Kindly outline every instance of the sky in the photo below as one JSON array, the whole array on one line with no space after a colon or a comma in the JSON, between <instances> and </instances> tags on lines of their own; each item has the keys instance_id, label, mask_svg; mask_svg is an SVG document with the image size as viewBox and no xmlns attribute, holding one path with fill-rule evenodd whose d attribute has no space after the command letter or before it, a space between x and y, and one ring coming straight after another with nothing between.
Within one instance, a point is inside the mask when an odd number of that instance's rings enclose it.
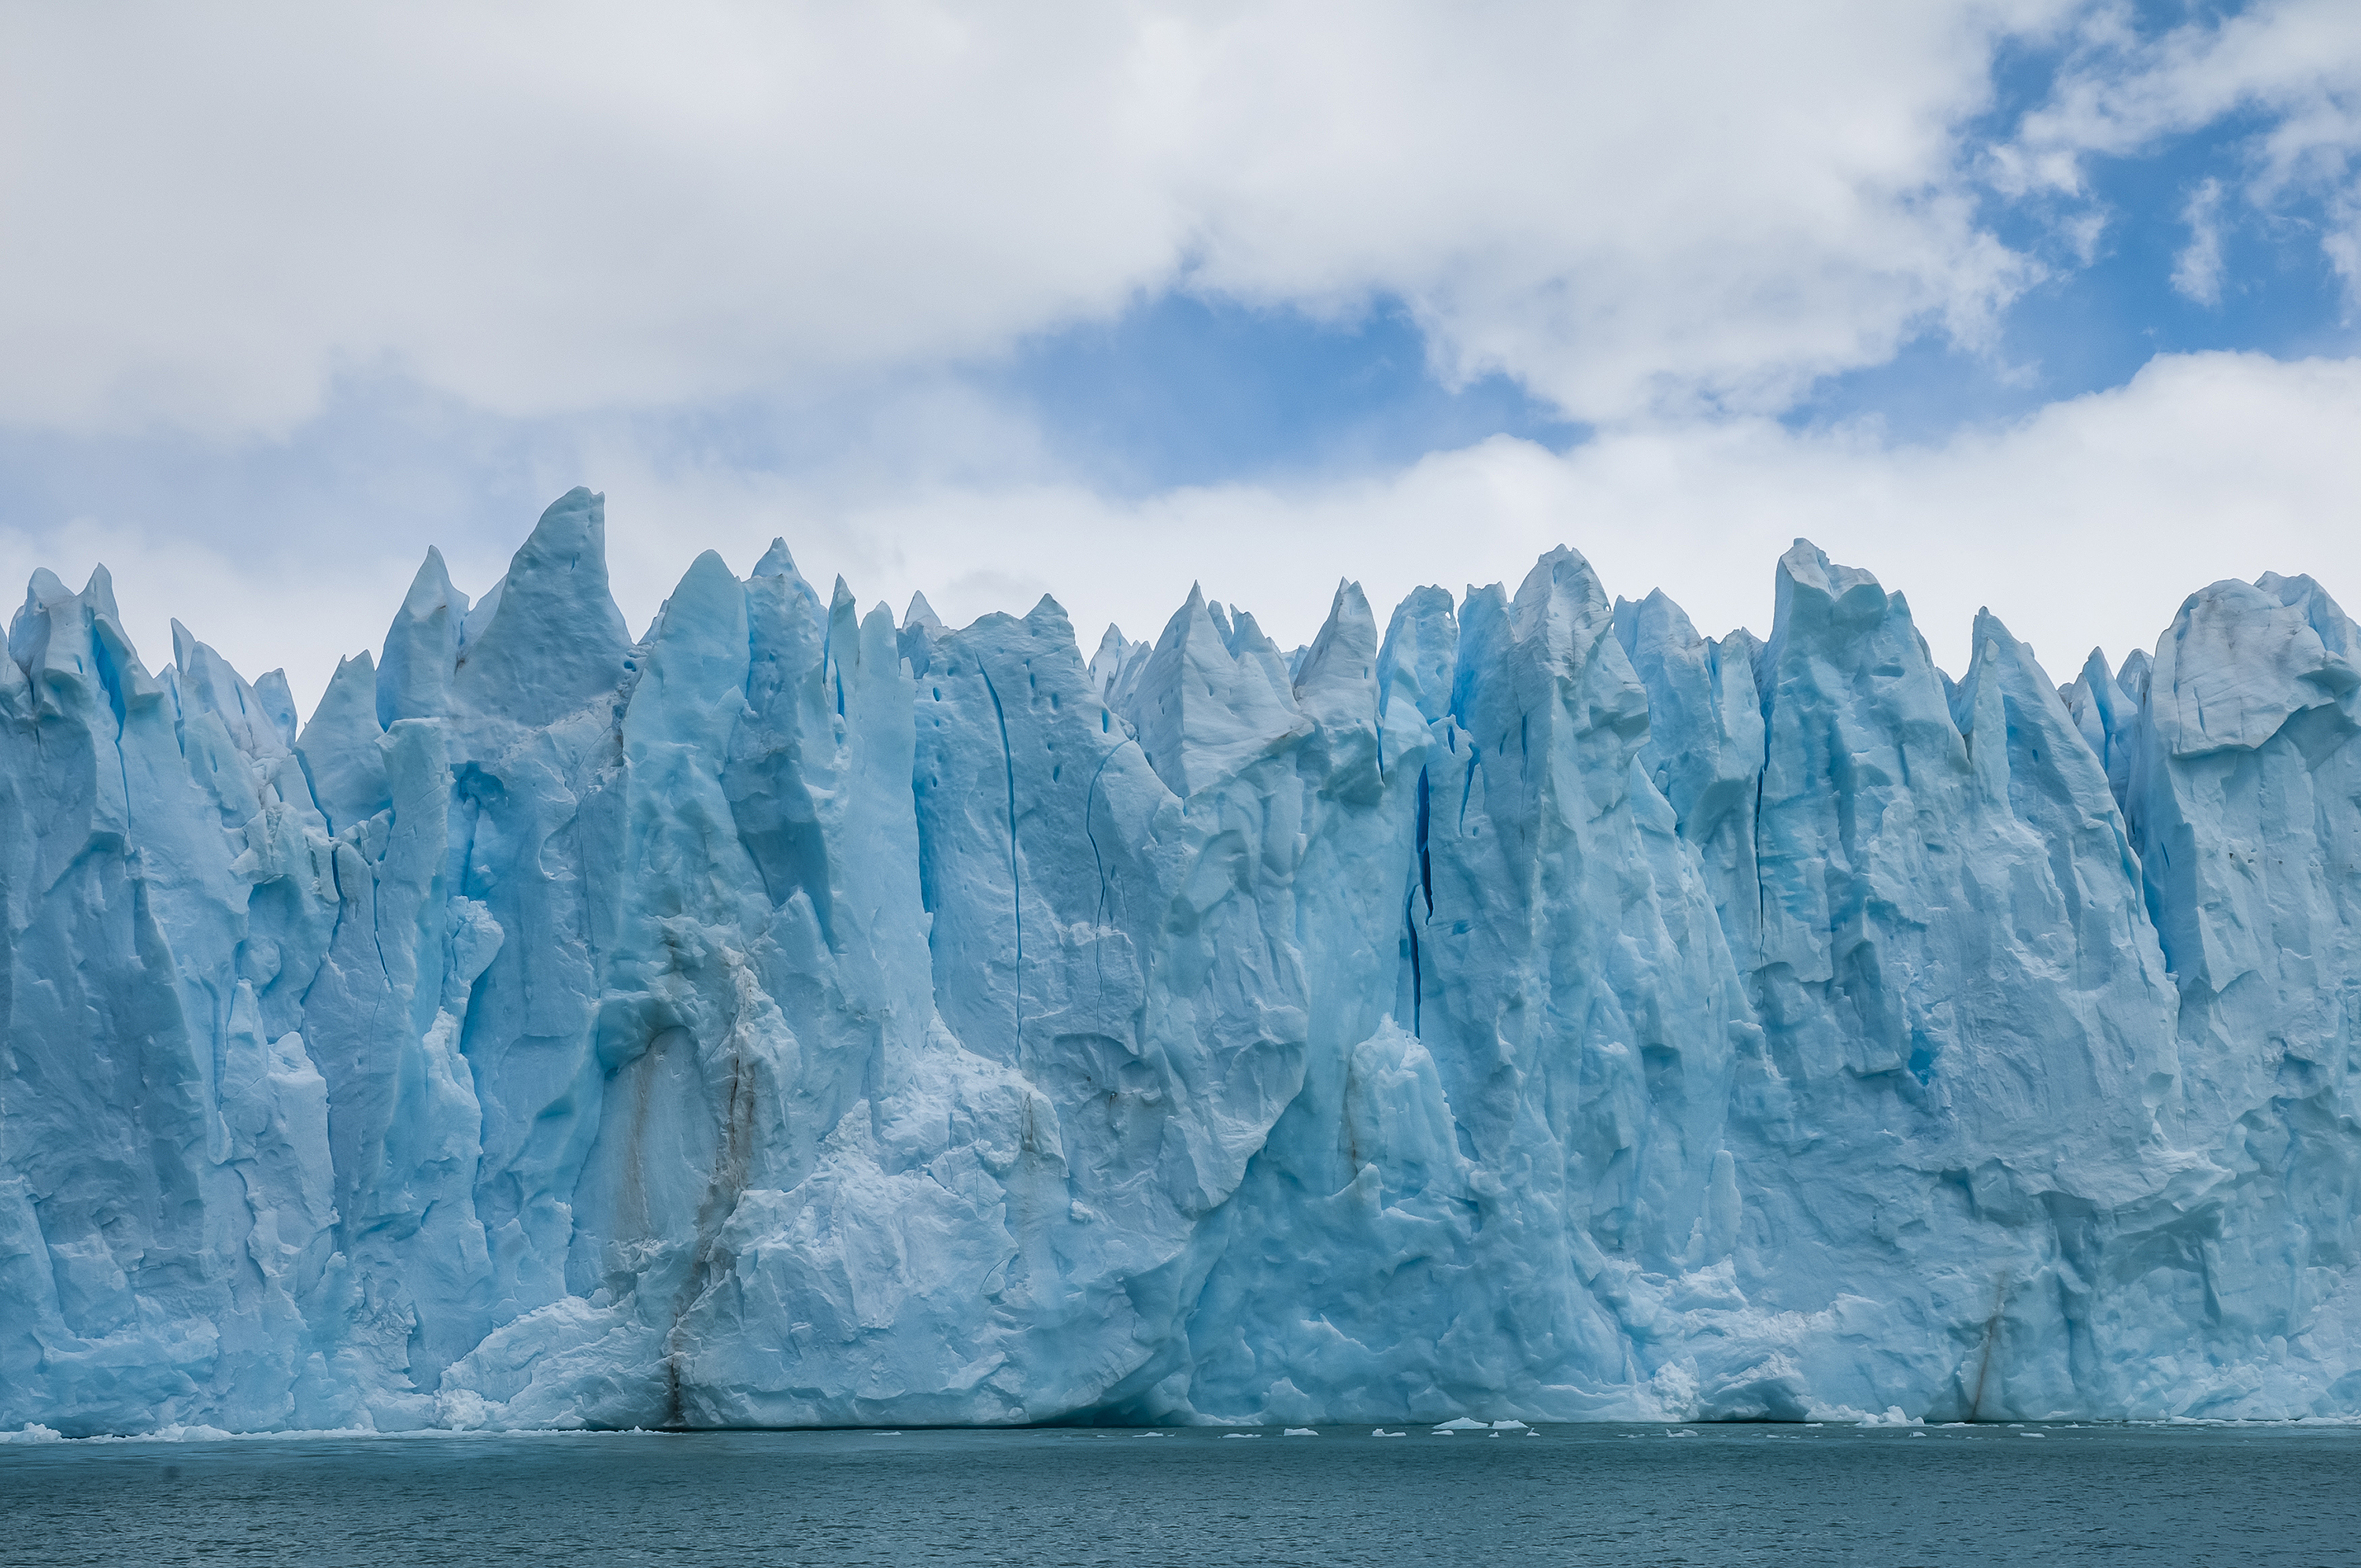
<instances>
[{"instance_id":1,"label":"sky","mask_svg":"<svg viewBox=\"0 0 2361 1568\"><path fill-rule=\"evenodd\" d=\"M2361 6L2345 0L2227 5L2010 0L1693 5L938 4L47 6L0 0L0 576L47 567L77 585L102 561L149 664L170 658L172 617L252 676L282 666L307 711L341 656L375 647L429 544L472 595L492 585L545 504L577 483L604 492L616 597L636 629L704 548L742 572L780 535L809 578L901 609L917 589L953 625L1056 595L1089 652L1109 620L1152 639L1197 582L1290 644L1313 637L1342 576L1384 610L1418 584L1514 586L1549 547L1579 549L1615 595L1664 589L1707 634L1770 627L1775 558L1799 535L1905 593L1940 663L1963 670L1975 611L1988 606L2065 681L2091 651L2152 647L2187 595L2219 577L2306 572L2361 609Z\"/></svg>"}]
</instances>

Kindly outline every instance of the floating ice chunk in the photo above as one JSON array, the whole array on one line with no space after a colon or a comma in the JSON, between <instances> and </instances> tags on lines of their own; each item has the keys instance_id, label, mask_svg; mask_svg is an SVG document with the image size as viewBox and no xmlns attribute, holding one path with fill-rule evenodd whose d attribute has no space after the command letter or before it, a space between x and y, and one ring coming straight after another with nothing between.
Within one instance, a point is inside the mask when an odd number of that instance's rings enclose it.
<instances>
[{"instance_id":1,"label":"floating ice chunk","mask_svg":"<svg viewBox=\"0 0 2361 1568\"><path fill-rule=\"evenodd\" d=\"M1500 1420L1491 1423L1493 1430L1499 1431L1521 1431L1529 1430L1526 1423L1516 1420Z\"/></svg>"},{"instance_id":2,"label":"floating ice chunk","mask_svg":"<svg viewBox=\"0 0 2361 1568\"><path fill-rule=\"evenodd\" d=\"M1481 1420L1462 1417L1437 1424L1434 1430L1438 1431L1471 1431L1487 1430L1488 1423Z\"/></svg>"},{"instance_id":3,"label":"floating ice chunk","mask_svg":"<svg viewBox=\"0 0 2361 1568\"><path fill-rule=\"evenodd\" d=\"M1406 1437L1406 1431L1390 1432L1387 1431L1381 1426L1373 1430L1370 1435L1375 1438L1390 1438Z\"/></svg>"},{"instance_id":4,"label":"floating ice chunk","mask_svg":"<svg viewBox=\"0 0 2361 1568\"><path fill-rule=\"evenodd\" d=\"M1288 1437L1316 1437L1320 1435L1316 1431L1307 1428L1287 1428L1281 1435Z\"/></svg>"},{"instance_id":5,"label":"floating ice chunk","mask_svg":"<svg viewBox=\"0 0 2361 1568\"><path fill-rule=\"evenodd\" d=\"M1863 1428L1919 1426L1925 1425L1923 1418L1907 1416L1899 1406L1889 1406L1882 1415L1873 1413L1863 1415L1857 1424Z\"/></svg>"}]
</instances>

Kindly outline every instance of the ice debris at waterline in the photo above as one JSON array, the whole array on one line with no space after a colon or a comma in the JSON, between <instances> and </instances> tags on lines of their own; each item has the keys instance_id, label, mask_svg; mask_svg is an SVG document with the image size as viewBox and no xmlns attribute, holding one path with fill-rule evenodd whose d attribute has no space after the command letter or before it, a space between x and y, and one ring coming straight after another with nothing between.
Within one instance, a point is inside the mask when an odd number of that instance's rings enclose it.
<instances>
[{"instance_id":1,"label":"ice debris at waterline","mask_svg":"<svg viewBox=\"0 0 2361 1568\"><path fill-rule=\"evenodd\" d=\"M1 660L0 1424L59 1430L1125 1421L1170 1423L2336 1414L2361 1410L2356 1013L2361 1011L2361 681L2354 626L2308 577L2213 584L2116 673L2095 654L2065 690L1988 614L1960 682L1934 667L1902 597L1802 543L1779 562L1773 635L1703 641L1671 600L1610 601L1581 556L1553 551L1516 591L1413 592L1383 631L1351 583L1309 649L1283 653L1246 613L1192 596L1152 646L1111 632L1087 664L1057 603L957 630L814 595L778 545L741 581L707 554L635 644L608 593L600 499L577 489L548 510L500 585L473 609L430 554L376 658L348 660L303 725L278 677L249 684L184 631L154 677L126 639L103 570L81 594L38 573Z\"/></svg>"}]
</instances>

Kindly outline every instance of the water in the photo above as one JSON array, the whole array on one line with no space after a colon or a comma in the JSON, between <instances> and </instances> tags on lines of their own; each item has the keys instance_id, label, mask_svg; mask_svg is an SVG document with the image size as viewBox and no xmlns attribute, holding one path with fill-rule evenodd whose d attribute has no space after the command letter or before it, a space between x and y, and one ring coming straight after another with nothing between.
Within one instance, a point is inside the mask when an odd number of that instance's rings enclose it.
<instances>
[{"instance_id":1,"label":"water","mask_svg":"<svg viewBox=\"0 0 2361 1568\"><path fill-rule=\"evenodd\" d=\"M1177 1429L1160 1437L1083 1431L455 1436L0 1446L0 1562L41 1568L84 1564L1361 1564L1433 1560L1577 1564L2361 1564L2361 1431L2311 1428L1935 1427L1924 1434L1835 1427L1587 1427L1547 1428L1539 1435L1371 1438L1366 1427L1247 1441Z\"/></svg>"}]
</instances>

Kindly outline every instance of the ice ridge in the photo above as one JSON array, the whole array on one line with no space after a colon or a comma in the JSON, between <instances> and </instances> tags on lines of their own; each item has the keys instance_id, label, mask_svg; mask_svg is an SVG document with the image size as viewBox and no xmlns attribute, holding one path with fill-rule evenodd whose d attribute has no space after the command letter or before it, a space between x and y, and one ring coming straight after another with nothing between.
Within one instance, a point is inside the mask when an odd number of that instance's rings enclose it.
<instances>
[{"instance_id":1,"label":"ice ridge","mask_svg":"<svg viewBox=\"0 0 2361 1568\"><path fill-rule=\"evenodd\" d=\"M783 541L743 579L705 554L634 643L607 589L602 498L577 488L550 507L496 588L472 605L431 552L378 649L345 661L303 724L276 674L250 684L177 622L170 664L144 669L100 571L80 593L36 573L0 663L0 1424L74 1434L181 1430L1185 1421L1269 1425L1639 1419L2283 1417L2361 1414L2361 658L2352 623L2309 577L2215 583L2188 598L2151 654L2090 658L2062 689L1989 612L1957 682L1935 666L1902 596L1801 542L1778 562L1772 633L1706 640L1667 597L1612 600L1580 554L1553 550L1516 588L1417 589L1384 623L1349 581L1312 643L1284 653L1246 612L1195 591L1150 642L1109 628L1087 663L1057 602L950 630L919 596L901 619L806 583Z\"/></svg>"}]
</instances>

